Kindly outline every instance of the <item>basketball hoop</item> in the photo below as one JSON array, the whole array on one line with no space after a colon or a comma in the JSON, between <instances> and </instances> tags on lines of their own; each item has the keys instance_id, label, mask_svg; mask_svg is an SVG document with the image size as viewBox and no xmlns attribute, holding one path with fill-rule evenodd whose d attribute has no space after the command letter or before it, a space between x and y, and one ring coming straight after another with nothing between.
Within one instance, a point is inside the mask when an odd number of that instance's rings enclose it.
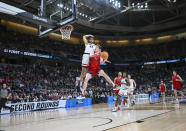
<instances>
[{"instance_id":1,"label":"basketball hoop","mask_svg":"<svg viewBox=\"0 0 186 131\"><path fill-rule=\"evenodd\" d=\"M72 25L69 25L65 26L59 29L61 33L63 41L64 40L69 40L71 35L72 30L73 32L74 27Z\"/></svg>"}]
</instances>

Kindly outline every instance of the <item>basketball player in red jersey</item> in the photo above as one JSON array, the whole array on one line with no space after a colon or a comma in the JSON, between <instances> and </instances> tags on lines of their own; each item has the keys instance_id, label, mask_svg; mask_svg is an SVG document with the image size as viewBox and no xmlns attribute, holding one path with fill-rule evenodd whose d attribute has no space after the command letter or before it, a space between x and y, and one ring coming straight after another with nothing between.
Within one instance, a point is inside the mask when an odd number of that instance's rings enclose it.
<instances>
[{"instance_id":1,"label":"basketball player in red jersey","mask_svg":"<svg viewBox=\"0 0 186 131\"><path fill-rule=\"evenodd\" d=\"M83 96L85 96L86 88L87 88L88 82L93 76L97 75L99 76L103 76L110 85L114 88L115 88L115 85L108 75L102 70L101 71L100 64L106 63L104 62L107 62L107 59L102 59L101 56L101 50L99 46L97 45L93 53L93 54L90 55L90 60L87 74L86 75L83 85L83 93L82 91Z\"/></svg>"},{"instance_id":2,"label":"basketball player in red jersey","mask_svg":"<svg viewBox=\"0 0 186 131\"><path fill-rule=\"evenodd\" d=\"M164 82L162 80L160 86L160 90L162 97L163 103L165 103L165 98L166 86Z\"/></svg>"},{"instance_id":3,"label":"basketball player in red jersey","mask_svg":"<svg viewBox=\"0 0 186 131\"><path fill-rule=\"evenodd\" d=\"M180 103L179 102L177 93L179 92L184 98L184 95L182 91L181 82L183 81L181 77L178 75L176 71L173 71L172 82L172 84L173 88L176 101L176 103Z\"/></svg>"},{"instance_id":4,"label":"basketball player in red jersey","mask_svg":"<svg viewBox=\"0 0 186 131\"><path fill-rule=\"evenodd\" d=\"M115 108L116 106L118 111L119 109L120 111L121 100L120 96L118 94L121 86L122 74L120 71L118 74L118 78L117 76L114 80L114 82L116 86L115 93L117 97L117 99L115 103ZM117 107L117 103L119 103L119 106ZM118 97L119 97L119 98L118 99Z\"/></svg>"},{"instance_id":5,"label":"basketball player in red jersey","mask_svg":"<svg viewBox=\"0 0 186 131\"><path fill-rule=\"evenodd\" d=\"M115 105L115 108L111 111L116 112L118 111L118 105L121 105L121 100L122 102L121 97L122 96L124 96L124 102L123 100L125 106L125 103L129 103L127 101L128 94L128 90L130 85L130 83L127 77L127 73L125 72L124 71L123 76L121 82L121 88L120 88L118 93L117 98Z\"/></svg>"}]
</instances>

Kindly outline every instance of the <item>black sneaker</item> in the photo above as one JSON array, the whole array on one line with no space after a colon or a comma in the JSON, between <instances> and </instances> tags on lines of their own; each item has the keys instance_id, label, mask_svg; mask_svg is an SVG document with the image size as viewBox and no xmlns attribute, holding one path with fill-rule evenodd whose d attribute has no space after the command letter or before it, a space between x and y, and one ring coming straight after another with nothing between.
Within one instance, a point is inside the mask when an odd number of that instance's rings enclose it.
<instances>
[{"instance_id":1,"label":"black sneaker","mask_svg":"<svg viewBox=\"0 0 186 131\"><path fill-rule=\"evenodd\" d=\"M11 114L14 110L12 107L10 110L10 112Z\"/></svg>"},{"instance_id":2,"label":"black sneaker","mask_svg":"<svg viewBox=\"0 0 186 131\"><path fill-rule=\"evenodd\" d=\"M135 104L134 100L131 105L132 106L136 105Z\"/></svg>"}]
</instances>

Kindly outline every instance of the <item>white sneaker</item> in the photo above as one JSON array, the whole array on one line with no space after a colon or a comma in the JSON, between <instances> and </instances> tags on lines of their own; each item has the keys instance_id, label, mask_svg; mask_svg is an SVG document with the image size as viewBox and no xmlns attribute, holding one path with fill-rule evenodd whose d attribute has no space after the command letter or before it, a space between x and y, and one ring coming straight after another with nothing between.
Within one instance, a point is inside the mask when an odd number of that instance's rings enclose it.
<instances>
[{"instance_id":1,"label":"white sneaker","mask_svg":"<svg viewBox=\"0 0 186 131\"><path fill-rule=\"evenodd\" d=\"M112 112L117 112L117 108L115 106L114 109L113 108Z\"/></svg>"}]
</instances>

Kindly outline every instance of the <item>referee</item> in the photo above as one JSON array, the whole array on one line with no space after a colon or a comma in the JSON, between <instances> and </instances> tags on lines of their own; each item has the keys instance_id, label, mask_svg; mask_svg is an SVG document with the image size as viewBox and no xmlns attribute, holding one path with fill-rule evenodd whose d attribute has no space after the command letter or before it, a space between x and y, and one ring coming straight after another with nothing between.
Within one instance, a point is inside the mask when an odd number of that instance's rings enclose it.
<instances>
[{"instance_id":1,"label":"referee","mask_svg":"<svg viewBox=\"0 0 186 131\"><path fill-rule=\"evenodd\" d=\"M6 106L7 98L9 98L11 94L8 93L8 90L6 84L3 84L2 88L0 90L0 113L2 108L9 109L11 113L13 110L13 108Z\"/></svg>"}]
</instances>

